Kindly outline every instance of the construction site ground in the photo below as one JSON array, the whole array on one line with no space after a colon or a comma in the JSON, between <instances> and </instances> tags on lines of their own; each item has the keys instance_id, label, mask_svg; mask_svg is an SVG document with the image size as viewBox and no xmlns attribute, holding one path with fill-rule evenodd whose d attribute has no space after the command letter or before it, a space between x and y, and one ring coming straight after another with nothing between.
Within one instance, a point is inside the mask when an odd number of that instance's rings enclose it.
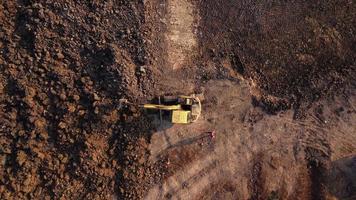
<instances>
[{"instance_id":1,"label":"construction site ground","mask_svg":"<svg viewBox=\"0 0 356 200\"><path fill-rule=\"evenodd\" d=\"M103 1L37 0L0 1L0 199L247 199L252 200L303 199L356 199L356 26L356 4L352 1L309 1L193 0L107 0ZM158 115L144 110L138 106L158 96L198 94L202 102L202 114L197 122L186 125L172 124L165 118L160 122Z\"/></svg>"}]
</instances>

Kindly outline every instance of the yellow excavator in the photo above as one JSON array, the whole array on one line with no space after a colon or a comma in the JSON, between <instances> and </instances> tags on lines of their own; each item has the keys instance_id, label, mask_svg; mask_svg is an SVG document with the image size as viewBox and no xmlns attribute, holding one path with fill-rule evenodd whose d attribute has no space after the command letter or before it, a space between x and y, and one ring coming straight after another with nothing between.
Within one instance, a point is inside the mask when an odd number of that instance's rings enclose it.
<instances>
[{"instance_id":1,"label":"yellow excavator","mask_svg":"<svg viewBox=\"0 0 356 200\"><path fill-rule=\"evenodd\" d=\"M158 104L145 104L141 105L142 107L146 109L150 109L159 110L160 114L160 119L162 122L162 112L164 111L168 111L169 113L171 123L176 124L188 124L197 121L200 116L201 112L201 103L200 99L196 96L194 95L190 95L192 96L177 96L179 97L172 96L168 96L158 97Z\"/></svg>"},{"instance_id":2,"label":"yellow excavator","mask_svg":"<svg viewBox=\"0 0 356 200\"><path fill-rule=\"evenodd\" d=\"M201 102L199 98L195 95L189 96L168 96L158 97L158 104L141 104L140 107L145 109L152 110L159 110L160 121L162 122L162 118L163 114L168 114L170 118L170 122L174 124L188 124L197 121L201 114ZM126 99L120 99L118 108L119 110L126 104L135 105L131 103Z\"/></svg>"}]
</instances>

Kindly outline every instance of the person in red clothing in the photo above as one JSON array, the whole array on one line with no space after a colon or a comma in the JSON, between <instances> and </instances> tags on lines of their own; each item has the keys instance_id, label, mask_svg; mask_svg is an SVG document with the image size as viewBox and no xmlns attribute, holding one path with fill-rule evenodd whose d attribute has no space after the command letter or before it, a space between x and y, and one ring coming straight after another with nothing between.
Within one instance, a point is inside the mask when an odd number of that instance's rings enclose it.
<instances>
[{"instance_id":1,"label":"person in red clothing","mask_svg":"<svg viewBox=\"0 0 356 200\"><path fill-rule=\"evenodd\" d=\"M210 139L215 139L216 135L216 133L214 129L213 131L209 132L208 132L210 137L212 138Z\"/></svg>"}]
</instances>

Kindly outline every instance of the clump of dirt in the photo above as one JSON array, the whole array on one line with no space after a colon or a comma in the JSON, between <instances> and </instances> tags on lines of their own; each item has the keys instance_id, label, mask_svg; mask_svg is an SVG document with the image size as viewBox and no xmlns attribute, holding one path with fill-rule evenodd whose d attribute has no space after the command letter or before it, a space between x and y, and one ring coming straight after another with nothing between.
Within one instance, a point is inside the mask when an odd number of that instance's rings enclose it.
<instances>
[{"instance_id":1,"label":"clump of dirt","mask_svg":"<svg viewBox=\"0 0 356 200\"><path fill-rule=\"evenodd\" d=\"M126 197L126 189L135 186L129 183L144 181L146 176L141 157L145 156L145 146L148 141L150 132L147 123L134 124L143 117L135 108L118 108L120 98L127 98L134 102L138 97L150 92L145 89L152 84L150 69L138 70L148 62L144 41L144 9L142 1L88 1L82 2L66 1L24 1L5 1L0 4L0 113L0 152L1 158L0 169L0 199L67 199L71 198L86 199L107 199ZM133 194L129 194L129 198L143 196L138 186ZM136 166L136 160L140 160L140 167Z\"/></svg>"}]
</instances>

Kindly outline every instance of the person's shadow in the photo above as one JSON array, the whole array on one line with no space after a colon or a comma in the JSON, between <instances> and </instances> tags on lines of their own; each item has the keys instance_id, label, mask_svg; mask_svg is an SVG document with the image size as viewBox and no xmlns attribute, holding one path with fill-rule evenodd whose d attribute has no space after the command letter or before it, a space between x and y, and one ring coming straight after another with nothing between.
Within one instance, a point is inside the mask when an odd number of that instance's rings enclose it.
<instances>
[{"instance_id":1,"label":"person's shadow","mask_svg":"<svg viewBox=\"0 0 356 200\"><path fill-rule=\"evenodd\" d=\"M356 199L356 156L354 155L337 160L331 163L331 165L327 175L328 175L327 182L328 189L331 194L339 199L352 200Z\"/></svg>"}]
</instances>

